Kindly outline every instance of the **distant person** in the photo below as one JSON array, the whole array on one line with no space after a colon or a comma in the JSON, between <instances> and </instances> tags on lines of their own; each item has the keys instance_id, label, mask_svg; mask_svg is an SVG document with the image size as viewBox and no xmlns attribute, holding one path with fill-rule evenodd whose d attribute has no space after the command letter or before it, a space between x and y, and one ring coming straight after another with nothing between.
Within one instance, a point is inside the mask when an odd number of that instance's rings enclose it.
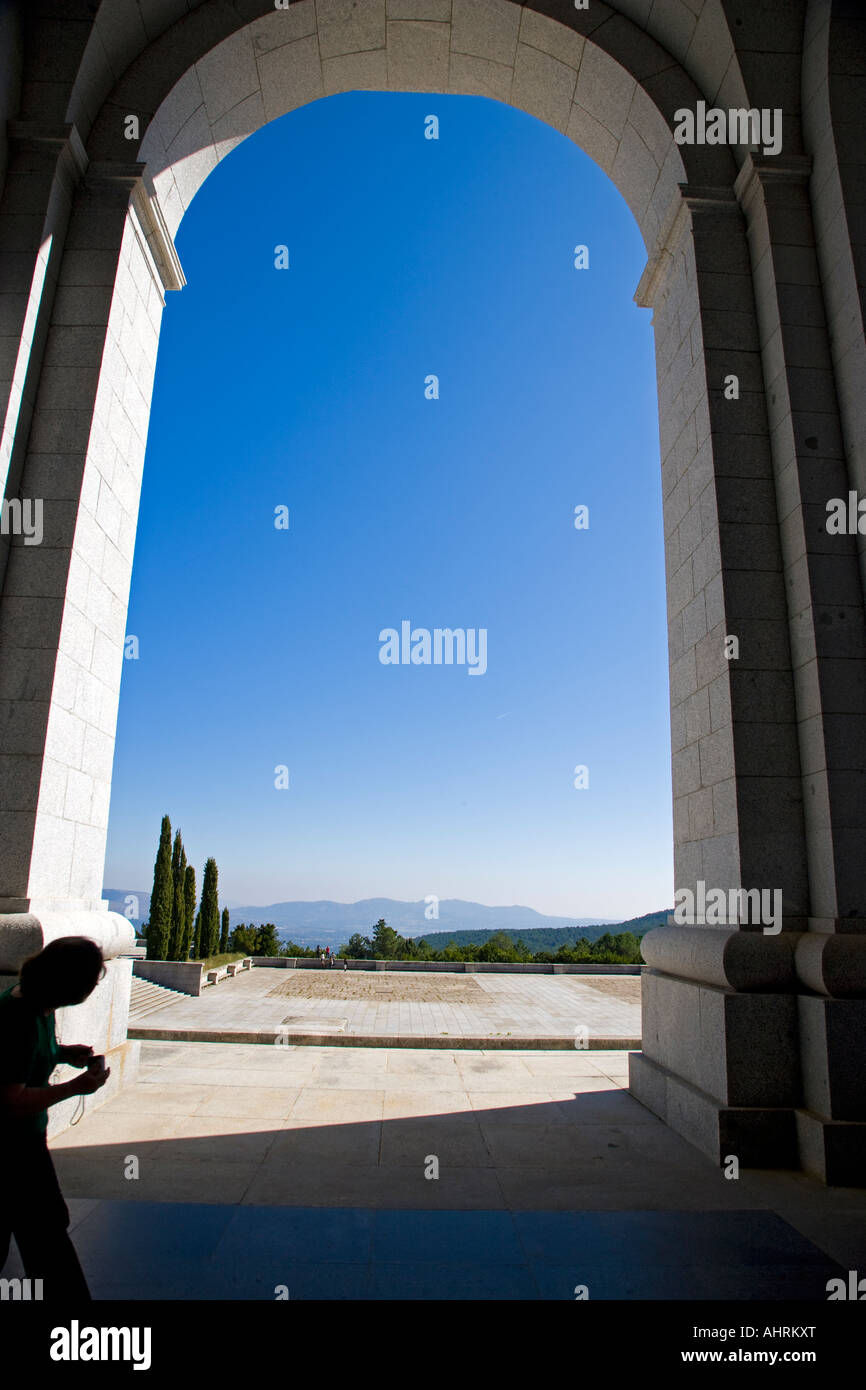
<instances>
[{"instance_id":1,"label":"distant person","mask_svg":"<svg viewBox=\"0 0 866 1390\"><path fill-rule=\"evenodd\" d=\"M90 1045L58 1045L55 1030L55 1009L79 1004L88 998L106 971L99 946L85 937L71 936L53 941L21 965L18 982L0 996L0 1271L7 1260L10 1239L14 1235L28 1279L42 1279L44 1299L74 1304L92 1298L68 1232L69 1213L62 1196L47 1143L48 1108L71 1097L92 1094L104 1086L110 1074L103 1057L95 1057ZM49 1085L47 1080L60 1062L84 1069L82 1075L60 1084Z\"/></svg>"}]
</instances>

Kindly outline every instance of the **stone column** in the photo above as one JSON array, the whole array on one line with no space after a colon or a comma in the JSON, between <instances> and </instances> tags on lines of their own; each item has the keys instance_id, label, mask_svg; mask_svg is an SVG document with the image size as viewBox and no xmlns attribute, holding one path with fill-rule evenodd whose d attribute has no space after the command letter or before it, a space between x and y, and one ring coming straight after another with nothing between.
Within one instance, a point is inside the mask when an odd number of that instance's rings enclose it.
<instances>
[{"instance_id":1,"label":"stone column","mask_svg":"<svg viewBox=\"0 0 866 1390\"><path fill-rule=\"evenodd\" d=\"M19 497L25 453L72 201L88 159L74 125L54 127L34 122L10 121L8 132L10 164L0 203L0 265L3 289L0 298L0 411L4 417L0 445L0 494L7 499ZM11 540L0 533L0 584L7 564Z\"/></svg>"},{"instance_id":2,"label":"stone column","mask_svg":"<svg viewBox=\"0 0 866 1390\"><path fill-rule=\"evenodd\" d=\"M723 585L718 627L671 654L677 890L696 887L781 889L782 929L770 935L752 921L667 926L646 936L643 1052L631 1061L633 1094L719 1162L735 1155L744 1166L801 1166L833 1184L866 1182L866 1100L859 1086L866 1033L863 912L862 795L866 634L855 541L831 549L825 525L827 496L848 494L807 190L809 160L747 158L733 190L683 190L692 221L709 394L711 461ZM707 573L707 559L693 543L691 578ZM725 633L739 640L737 657L726 660L721 645ZM738 377L739 397L726 397L721 384L731 372ZM676 574L669 576L669 600L676 605L682 591ZM686 690L678 665L684 658L695 688ZM720 856L720 829L729 832L729 859ZM677 748L682 749L682 782L677 775Z\"/></svg>"},{"instance_id":3,"label":"stone column","mask_svg":"<svg viewBox=\"0 0 866 1390\"><path fill-rule=\"evenodd\" d=\"M686 342L693 400L699 401L695 431L662 443L669 609L676 890L689 889L696 905L701 890L780 889L785 931L773 936L727 912L718 926L703 921L657 929L644 939L644 956L652 968L643 983L643 1051L630 1061L631 1092L718 1162L734 1153L744 1166L797 1164L793 1108L800 1094L791 934L806 925L808 898L795 707L770 443L750 259L742 213L731 189L683 186L639 290L641 302L653 304L658 339L669 338L672 318L683 315L684 284L693 277L696 311ZM666 364L659 361L660 405L679 423L687 413L668 389Z\"/></svg>"},{"instance_id":4,"label":"stone column","mask_svg":"<svg viewBox=\"0 0 866 1390\"><path fill-rule=\"evenodd\" d=\"M810 192L810 157L773 159L747 158L736 185L748 219L772 431L781 538L785 566L803 784L810 891L808 932L795 951L803 1102L796 1115L801 1161L808 1170L833 1182L866 1182L866 1093L861 1083L866 1053L866 867L862 852L866 831L866 627L857 536L829 534L827 501L847 498L856 481L844 447L833 359L822 297Z\"/></svg>"},{"instance_id":5,"label":"stone column","mask_svg":"<svg viewBox=\"0 0 866 1390\"><path fill-rule=\"evenodd\" d=\"M0 601L0 717L3 729L3 775L0 786L0 970L10 982L21 961L55 936L81 933L98 941L110 963L107 976L89 1001L66 1020L70 1033L86 1029L86 1040L108 1055L115 1084L134 1067L139 1045L126 1042L131 966L121 955L134 944L134 930L126 918L107 912L102 886L116 720L139 495L164 287L182 284L182 274L158 212L141 184L141 165L91 165L74 198L43 354L20 481L20 493L42 501L44 534L40 545L13 536Z\"/></svg>"}]
</instances>

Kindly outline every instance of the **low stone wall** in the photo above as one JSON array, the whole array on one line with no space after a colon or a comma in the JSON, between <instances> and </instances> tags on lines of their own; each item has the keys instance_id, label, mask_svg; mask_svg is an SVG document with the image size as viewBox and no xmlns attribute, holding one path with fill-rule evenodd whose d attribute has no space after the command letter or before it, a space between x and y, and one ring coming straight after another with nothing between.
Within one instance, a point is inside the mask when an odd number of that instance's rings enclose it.
<instances>
[{"instance_id":1,"label":"low stone wall","mask_svg":"<svg viewBox=\"0 0 866 1390\"><path fill-rule=\"evenodd\" d=\"M132 962L132 972L135 977L150 981L192 996L201 995L203 984L203 968L201 963L193 962L142 960L137 959Z\"/></svg>"},{"instance_id":2,"label":"low stone wall","mask_svg":"<svg viewBox=\"0 0 866 1390\"><path fill-rule=\"evenodd\" d=\"M138 977L192 996L198 996L206 989L252 967L252 959L247 957L206 972L201 962L182 962L133 959L133 974Z\"/></svg>"},{"instance_id":3,"label":"low stone wall","mask_svg":"<svg viewBox=\"0 0 866 1390\"><path fill-rule=\"evenodd\" d=\"M249 970L252 965L252 958L247 957L208 971L202 982L202 988L213 986L227 979L233 978L244 970Z\"/></svg>"},{"instance_id":4,"label":"low stone wall","mask_svg":"<svg viewBox=\"0 0 866 1390\"><path fill-rule=\"evenodd\" d=\"M490 973L640 975L647 967L643 965L613 964L494 963L480 962L419 962L355 960L349 959L347 968L355 970L388 970L425 973ZM333 966L323 965L319 959L282 957L271 958L257 957L252 960L253 965L258 967L343 970L343 958L336 959Z\"/></svg>"}]
</instances>

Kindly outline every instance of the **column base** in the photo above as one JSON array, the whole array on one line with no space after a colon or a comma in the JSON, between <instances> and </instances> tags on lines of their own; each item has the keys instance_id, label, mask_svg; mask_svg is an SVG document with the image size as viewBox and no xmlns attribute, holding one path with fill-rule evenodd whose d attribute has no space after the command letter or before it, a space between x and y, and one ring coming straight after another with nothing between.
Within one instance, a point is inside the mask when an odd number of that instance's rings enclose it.
<instances>
[{"instance_id":1,"label":"column base","mask_svg":"<svg viewBox=\"0 0 866 1390\"><path fill-rule=\"evenodd\" d=\"M809 1110L799 1108L795 1113L799 1150L802 1170L829 1186L866 1187L866 1122L827 1120Z\"/></svg>"},{"instance_id":2,"label":"column base","mask_svg":"<svg viewBox=\"0 0 866 1390\"><path fill-rule=\"evenodd\" d=\"M793 1109L786 1108L722 1106L712 1097L640 1052L629 1056L629 1089L631 1094L675 1131L720 1166L733 1155L744 1168L798 1168L797 1133Z\"/></svg>"}]
</instances>

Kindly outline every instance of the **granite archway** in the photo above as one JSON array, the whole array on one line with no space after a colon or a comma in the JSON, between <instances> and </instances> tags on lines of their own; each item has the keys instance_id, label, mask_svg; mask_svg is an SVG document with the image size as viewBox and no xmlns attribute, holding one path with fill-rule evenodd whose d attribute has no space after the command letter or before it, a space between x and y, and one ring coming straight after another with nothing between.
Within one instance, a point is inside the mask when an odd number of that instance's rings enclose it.
<instances>
[{"instance_id":1,"label":"granite archway","mask_svg":"<svg viewBox=\"0 0 866 1390\"><path fill-rule=\"evenodd\" d=\"M4 266L1 472L6 498L44 499L44 540L0 537L0 695L4 775L0 782L0 969L11 970L37 941L75 929L99 936L116 959L100 995L105 1048L124 1058L129 928L100 902L113 746L140 482L163 297L184 284L172 238L193 195L221 157L266 122L328 94L355 89L472 93L511 103L573 138L611 176L638 220L649 257L636 297L654 310L666 537L674 797L675 887L778 889L784 910L779 934L732 924L663 927L646 939L643 1052L633 1060L632 1092L707 1153L755 1165L804 1166L829 1181L856 1181L863 1168L866 1104L855 1088L866 1015L866 878L858 848L866 817L866 629L863 538L827 536L824 502L864 482L863 205L855 201L862 162L848 80L863 71L863 23L830 0L795 0L782 11L718 0L677 7L625 0L577 9L565 0L297 0L287 8L267 0L105 0L101 2L6 4L0 251ZM677 145L675 112L698 104L782 110L785 136L779 154L722 144ZM740 383L736 400L723 389L731 373Z\"/></svg>"}]
</instances>

